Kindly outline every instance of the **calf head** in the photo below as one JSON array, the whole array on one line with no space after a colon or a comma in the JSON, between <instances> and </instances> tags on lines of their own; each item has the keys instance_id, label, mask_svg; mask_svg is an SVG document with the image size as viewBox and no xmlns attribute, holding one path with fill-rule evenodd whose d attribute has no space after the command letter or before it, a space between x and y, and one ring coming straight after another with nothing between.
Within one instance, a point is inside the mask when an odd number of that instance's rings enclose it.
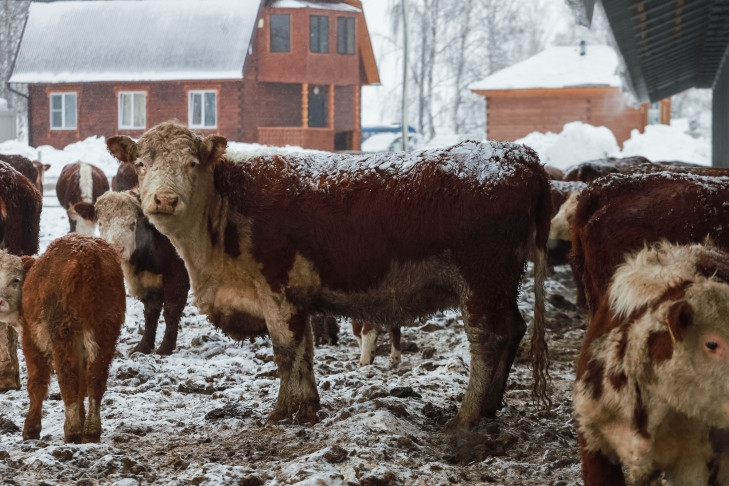
<instances>
[{"instance_id":1,"label":"calf head","mask_svg":"<svg viewBox=\"0 0 729 486\"><path fill-rule=\"evenodd\" d=\"M140 204L136 197L126 192L106 192L96 201L95 206L99 227L100 236L113 246L119 253L123 261L129 261L137 245L137 233L145 223Z\"/></svg>"},{"instance_id":2,"label":"calf head","mask_svg":"<svg viewBox=\"0 0 729 486\"><path fill-rule=\"evenodd\" d=\"M67 208L67 213L70 220L76 223L75 231L79 234L89 236L94 236L97 222L94 207L94 205L88 202L81 201Z\"/></svg>"},{"instance_id":3,"label":"calf head","mask_svg":"<svg viewBox=\"0 0 729 486\"><path fill-rule=\"evenodd\" d=\"M200 137L179 123L171 121L162 123L145 132L137 143L125 136L114 136L107 140L107 148L120 162L134 164L138 175L142 211L161 232L171 236L189 228L190 218L199 218L199 212L209 194L206 190L200 190L201 187L212 187L214 166L220 161L226 150L227 140L219 136Z\"/></svg>"},{"instance_id":4,"label":"calf head","mask_svg":"<svg viewBox=\"0 0 729 486\"><path fill-rule=\"evenodd\" d=\"M0 253L0 322L5 322L13 326L19 331L19 315L21 306L22 292L22 288L25 274L35 260L33 257L20 257L12 254L3 249Z\"/></svg>"},{"instance_id":5,"label":"calf head","mask_svg":"<svg viewBox=\"0 0 729 486\"><path fill-rule=\"evenodd\" d=\"M559 210L556 215L552 218L550 226L550 231L549 240L556 240L571 241L571 223L575 214L578 202L579 192L572 192L565 202L561 205Z\"/></svg>"}]
</instances>

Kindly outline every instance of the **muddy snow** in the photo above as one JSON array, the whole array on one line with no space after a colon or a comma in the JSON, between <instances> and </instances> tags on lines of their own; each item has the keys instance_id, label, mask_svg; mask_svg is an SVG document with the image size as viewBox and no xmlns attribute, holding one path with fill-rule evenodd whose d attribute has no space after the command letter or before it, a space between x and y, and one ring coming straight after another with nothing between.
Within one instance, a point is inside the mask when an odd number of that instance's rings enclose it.
<instances>
[{"instance_id":1,"label":"muddy snow","mask_svg":"<svg viewBox=\"0 0 729 486\"><path fill-rule=\"evenodd\" d=\"M443 424L454 415L462 399L468 377L469 354L461 316L451 311L403 329L403 359L398 369L389 367L389 344L387 334L380 336L374 366L358 367L358 348L348 321L340 321L339 344L318 346L315 350L315 369L322 407L318 425L268 424L265 417L273 408L279 386L270 340L235 342L214 329L190 303L185 310L175 353L168 357L129 353L140 339L144 307L129 296L126 319L102 405L102 439L100 444L69 445L63 444L63 406L55 377L44 405L42 439L23 442L21 432L28 404L26 389L0 394L0 480L1 484L92 485L262 485L285 484L322 485L451 485L456 484L557 485L580 484L580 465L571 413L571 388L574 377L574 365L584 331L585 318L574 309L574 288L569 267L557 267L547 282L548 340L550 344L553 408L549 415L535 410L530 402L531 376L523 343L511 374L502 409L494 419L484 419L471 433L443 433ZM66 218L51 189L45 193L41 227L41 249L68 230ZM532 320L532 279L526 276L519 305L526 320ZM21 352L21 380L25 387L26 375Z\"/></svg>"}]
</instances>

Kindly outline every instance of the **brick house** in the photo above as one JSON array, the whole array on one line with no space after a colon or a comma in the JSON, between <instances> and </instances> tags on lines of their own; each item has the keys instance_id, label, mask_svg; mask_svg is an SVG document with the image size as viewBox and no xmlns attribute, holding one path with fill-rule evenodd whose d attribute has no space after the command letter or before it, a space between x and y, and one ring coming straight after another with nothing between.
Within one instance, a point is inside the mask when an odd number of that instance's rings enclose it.
<instances>
[{"instance_id":1,"label":"brick house","mask_svg":"<svg viewBox=\"0 0 729 486\"><path fill-rule=\"evenodd\" d=\"M219 134L233 141L280 145L292 145L325 150L359 149L360 143L360 87L380 81L360 0L93 0L32 3L9 83L28 84L29 143L34 146L46 144L59 148L91 136L108 136L120 134L136 137L159 122L176 118L202 134Z\"/></svg>"},{"instance_id":2,"label":"brick house","mask_svg":"<svg viewBox=\"0 0 729 486\"><path fill-rule=\"evenodd\" d=\"M512 141L523 137L534 131L560 133L567 122L580 121L596 126L606 126L612 131L621 146L629 138L633 129L643 130L648 123L670 123L670 98L657 103L633 106L629 97L622 90L622 81L618 73L619 60L613 48L608 46L584 45L579 46L551 47L532 57L495 73L469 87L472 92L486 97L486 138L490 140L501 140Z\"/></svg>"}]
</instances>

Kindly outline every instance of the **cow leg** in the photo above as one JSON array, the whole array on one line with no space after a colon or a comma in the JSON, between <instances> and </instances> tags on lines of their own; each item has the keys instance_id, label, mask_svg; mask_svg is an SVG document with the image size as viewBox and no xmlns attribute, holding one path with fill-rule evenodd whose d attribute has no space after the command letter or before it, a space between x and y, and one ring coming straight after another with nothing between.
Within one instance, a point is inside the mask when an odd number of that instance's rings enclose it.
<instances>
[{"instance_id":1,"label":"cow leg","mask_svg":"<svg viewBox=\"0 0 729 486\"><path fill-rule=\"evenodd\" d=\"M7 390L17 390L21 388L19 370L19 363L17 353L17 334L13 327L3 322L0 322L0 392Z\"/></svg>"},{"instance_id":2,"label":"cow leg","mask_svg":"<svg viewBox=\"0 0 729 486\"><path fill-rule=\"evenodd\" d=\"M51 369L46 359L31 340L23 338L23 351L26 362L28 377L29 410L25 420L23 431L23 440L40 439L42 410L43 401L47 394L50 381Z\"/></svg>"},{"instance_id":3,"label":"cow leg","mask_svg":"<svg viewBox=\"0 0 729 486\"><path fill-rule=\"evenodd\" d=\"M53 363L56 370L59 386L64 404L65 411L64 434L65 443L81 443L83 438L83 422L80 418L83 406L84 394L81 388L82 384L82 358L80 354L81 345L74 339L58 340L53 344Z\"/></svg>"},{"instance_id":4,"label":"cow leg","mask_svg":"<svg viewBox=\"0 0 729 486\"><path fill-rule=\"evenodd\" d=\"M176 346L176 343L180 321L184 307L175 302L164 301L164 309L165 331L161 344L157 350L158 355L171 355Z\"/></svg>"},{"instance_id":5,"label":"cow leg","mask_svg":"<svg viewBox=\"0 0 729 486\"><path fill-rule=\"evenodd\" d=\"M68 218L69 222L70 230L69 232L76 232L76 221L69 216Z\"/></svg>"},{"instance_id":6,"label":"cow leg","mask_svg":"<svg viewBox=\"0 0 729 486\"><path fill-rule=\"evenodd\" d=\"M580 432L578 439L582 463L582 473L585 486L625 486L626 484L624 475L621 466L611 461L606 455L599 451L592 451L587 448L584 438Z\"/></svg>"},{"instance_id":7,"label":"cow leg","mask_svg":"<svg viewBox=\"0 0 729 486\"><path fill-rule=\"evenodd\" d=\"M363 322L362 326L360 344L360 358L359 365L362 366L370 365L373 363L376 353L376 342L378 334L378 330L376 326L369 322Z\"/></svg>"},{"instance_id":8,"label":"cow leg","mask_svg":"<svg viewBox=\"0 0 729 486\"><path fill-rule=\"evenodd\" d=\"M141 341L132 349L132 353L137 352L145 354L150 354L154 346L156 338L156 334L159 318L162 311L162 301L161 296L156 293L144 300L144 307L145 329Z\"/></svg>"},{"instance_id":9,"label":"cow leg","mask_svg":"<svg viewBox=\"0 0 729 486\"><path fill-rule=\"evenodd\" d=\"M89 408L84 425L83 438L83 443L96 443L100 442L101 428L100 405L107 386L110 365L114 355L115 350L115 346L111 346L106 349L103 347L99 347L99 352L95 360L87 364L87 379L86 394L88 397Z\"/></svg>"},{"instance_id":10,"label":"cow leg","mask_svg":"<svg viewBox=\"0 0 729 486\"><path fill-rule=\"evenodd\" d=\"M401 359L401 329L400 325L394 325L396 326L391 326L389 331L391 343L391 354L390 359L392 368L399 366Z\"/></svg>"},{"instance_id":11,"label":"cow leg","mask_svg":"<svg viewBox=\"0 0 729 486\"><path fill-rule=\"evenodd\" d=\"M274 359L278 368L280 379L280 386L277 401L274 409L269 416L269 421L279 421L291 417L295 423L318 423L316 412L321 408L313 370L313 337L308 317L303 313L295 313L288 320L281 323L276 323L272 326L267 322L274 350Z\"/></svg>"},{"instance_id":12,"label":"cow leg","mask_svg":"<svg viewBox=\"0 0 729 486\"><path fill-rule=\"evenodd\" d=\"M493 416L501 405L511 367L518 351L519 345L527 329L526 324L519 311L515 295L513 299L509 299L511 310L500 316L491 315L490 321L493 322L497 319L502 319L502 325L496 326L500 330L498 338L499 346L493 350L499 357L490 380L490 384L487 389L483 404L482 415L487 416Z\"/></svg>"}]
</instances>

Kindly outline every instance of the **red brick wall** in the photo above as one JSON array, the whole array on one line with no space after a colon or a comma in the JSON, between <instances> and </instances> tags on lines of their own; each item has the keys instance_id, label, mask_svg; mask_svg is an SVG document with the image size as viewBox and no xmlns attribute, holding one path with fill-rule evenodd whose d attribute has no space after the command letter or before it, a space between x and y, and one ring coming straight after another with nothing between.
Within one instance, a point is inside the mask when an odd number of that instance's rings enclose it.
<instances>
[{"instance_id":1,"label":"red brick wall","mask_svg":"<svg viewBox=\"0 0 729 486\"><path fill-rule=\"evenodd\" d=\"M218 91L218 127L213 130L198 130L202 133L219 134L236 141L243 140L239 114L239 103L241 95L241 81L170 81L172 82L106 83L86 83L43 85L30 85L30 144L34 146L46 144L59 148L91 136L109 136L123 134L133 137L139 137L145 130L120 130L118 126L118 92L123 91L144 91L147 95L146 125L147 129L163 121L176 119L187 125L188 119L188 91L201 89ZM50 130L50 93L75 92L77 96L77 126L75 130Z\"/></svg>"}]
</instances>

